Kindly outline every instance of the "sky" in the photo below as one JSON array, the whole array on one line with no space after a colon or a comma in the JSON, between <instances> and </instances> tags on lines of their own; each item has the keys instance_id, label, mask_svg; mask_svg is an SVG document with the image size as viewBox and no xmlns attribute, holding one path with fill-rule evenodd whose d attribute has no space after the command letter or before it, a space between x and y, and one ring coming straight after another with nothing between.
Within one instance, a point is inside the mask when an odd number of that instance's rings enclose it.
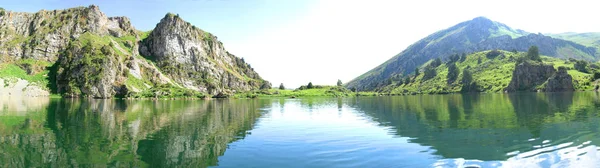
<instances>
[{"instance_id":1,"label":"sky","mask_svg":"<svg viewBox=\"0 0 600 168\"><path fill-rule=\"evenodd\" d=\"M127 16L138 30L151 30L167 12L177 13L185 20L202 29L216 35L230 53L243 58L264 78L276 86L282 83L289 88L294 88L311 82L318 85L335 85L338 79L347 82L384 62L399 53L411 44L435 32L465 21L481 16L506 24L511 27L534 33L589 32L600 32L600 24L598 20L599 2L579 0L561 1L554 0L540 1L508 0L498 1L476 0L428 0L410 1L388 0L206 0L146 0L140 1L126 0L29 0L25 3L14 0L0 0L0 7L15 11L35 12L41 10L61 9L95 4L109 16Z\"/></svg>"}]
</instances>

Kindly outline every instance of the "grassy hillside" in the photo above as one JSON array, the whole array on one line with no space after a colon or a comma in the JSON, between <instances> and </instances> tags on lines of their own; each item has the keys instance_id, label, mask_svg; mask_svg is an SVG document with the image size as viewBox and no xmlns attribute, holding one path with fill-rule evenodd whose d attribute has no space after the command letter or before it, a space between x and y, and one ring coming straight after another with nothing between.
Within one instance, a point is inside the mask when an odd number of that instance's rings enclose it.
<instances>
[{"instance_id":1,"label":"grassy hillside","mask_svg":"<svg viewBox=\"0 0 600 168\"><path fill-rule=\"evenodd\" d=\"M511 80L516 61L521 58L524 57L525 53L517 53L502 51L500 55L492 58L485 55L491 51L484 51L468 55L464 61L458 61L455 63L459 73L456 80L452 82L448 82L448 63L444 63L435 68L435 76L429 79L424 79L425 75L422 71L417 77L410 76L411 82L407 84L404 79L400 80L392 80L391 84L381 89L381 92L395 94L434 94L460 92L462 87L461 81L463 77L463 70L467 67L472 74L473 81L477 83L476 91L483 92L503 92L503 89L507 87ZM562 66L567 67L569 73L573 78L574 86L576 90L589 90L593 89L592 75L590 72L594 71L592 67L596 67L595 64L588 65L588 73L579 71L574 68L576 60L563 60L546 56L542 56L543 62L547 64L553 64L555 68Z\"/></svg>"}]
</instances>

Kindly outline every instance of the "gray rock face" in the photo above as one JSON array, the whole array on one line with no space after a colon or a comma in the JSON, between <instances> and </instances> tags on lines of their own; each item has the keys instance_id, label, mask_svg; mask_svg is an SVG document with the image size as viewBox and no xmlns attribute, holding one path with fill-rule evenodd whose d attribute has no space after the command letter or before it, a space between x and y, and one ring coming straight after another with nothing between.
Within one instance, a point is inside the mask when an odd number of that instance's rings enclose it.
<instances>
[{"instance_id":1,"label":"gray rock face","mask_svg":"<svg viewBox=\"0 0 600 168\"><path fill-rule=\"evenodd\" d=\"M530 61L526 61L519 64L515 67L511 81L505 90L505 91L509 92L522 91L536 91L536 87L542 84L548 80L548 78L555 74L556 71L552 65L547 65L542 63Z\"/></svg>"},{"instance_id":2,"label":"gray rock face","mask_svg":"<svg viewBox=\"0 0 600 168\"><path fill-rule=\"evenodd\" d=\"M220 41L216 37L193 26L189 23L184 21L176 15L172 14L167 14L160 22L140 47L140 52L152 60L156 62L158 67L168 76L177 83L189 89L205 92L215 95L223 92L227 93L239 91L245 91L253 89L258 89L264 81L260 77L245 61L227 52Z\"/></svg>"},{"instance_id":3,"label":"gray rock face","mask_svg":"<svg viewBox=\"0 0 600 168\"><path fill-rule=\"evenodd\" d=\"M556 73L547 80L546 86L543 91L550 92L555 92L570 91L574 91L574 88L572 78L567 72L567 69L564 67L559 67L557 73Z\"/></svg>"},{"instance_id":4,"label":"gray rock face","mask_svg":"<svg viewBox=\"0 0 600 168\"><path fill-rule=\"evenodd\" d=\"M43 10L36 13L30 13L6 11L4 15L0 17L0 55L6 55L10 58L3 58L3 61L15 60L28 58L53 62L58 60L59 52L65 49L69 42L84 33L89 32L100 36L111 35L118 37L129 35L135 35L135 30L128 19L124 17L108 17L98 9L99 7L92 5L88 7L81 7L62 10L57 10L49 11Z\"/></svg>"}]
</instances>

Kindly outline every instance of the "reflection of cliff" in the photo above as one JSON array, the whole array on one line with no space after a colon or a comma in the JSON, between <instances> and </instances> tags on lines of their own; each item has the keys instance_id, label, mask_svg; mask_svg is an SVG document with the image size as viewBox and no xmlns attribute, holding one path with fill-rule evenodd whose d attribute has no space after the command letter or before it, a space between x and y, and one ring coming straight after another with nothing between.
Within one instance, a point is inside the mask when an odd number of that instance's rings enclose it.
<instances>
[{"instance_id":1,"label":"reflection of cliff","mask_svg":"<svg viewBox=\"0 0 600 168\"><path fill-rule=\"evenodd\" d=\"M271 103L264 100L217 100L208 102L206 112L200 113L195 113L176 119L168 126L153 134L150 139L140 141L138 152L143 156L143 160L156 167L173 167L177 166L186 167L205 167L217 164L217 158L225 153L228 144L238 139L245 137L247 131L252 128L256 120L260 115L259 108Z\"/></svg>"},{"instance_id":2,"label":"reflection of cliff","mask_svg":"<svg viewBox=\"0 0 600 168\"><path fill-rule=\"evenodd\" d=\"M594 104L598 104L598 93L560 93L540 94L530 93L522 95L496 94L461 95L457 94L432 96L428 95L416 96L360 98L347 102L353 107L371 116L372 120L393 128L392 133L405 137L410 137L411 142L427 146L431 146L435 154L448 158L459 158L485 160L504 160L510 157L507 153L516 151L523 152L532 150L537 146L550 146L568 142L574 142L571 146L577 146L588 140L592 141L591 145L600 143L600 139L588 139L600 136L583 136L580 132L598 132L596 108Z\"/></svg>"},{"instance_id":3,"label":"reflection of cliff","mask_svg":"<svg viewBox=\"0 0 600 168\"><path fill-rule=\"evenodd\" d=\"M212 140L215 149L225 150L227 144L240 132L244 133L248 130L258 115L258 108L263 107L256 101L241 102L229 101L188 101L184 100L168 101L141 101L97 100L89 101L81 100L55 99L39 108L32 108L28 111L20 111L17 116L13 110L0 109L0 119L7 122L0 123L0 167L119 167L143 167L150 166L145 162L168 161L164 158L153 158L153 153L138 153L140 144L147 146L147 142L163 135L178 140L184 137L198 137L210 133L211 137L204 138ZM156 151L175 151L179 148L186 149L196 149L188 147L181 147L174 143L170 145L153 144L152 149ZM165 128L169 131L177 131L173 137L165 135ZM197 153L198 156L202 155L209 156L211 151L207 153ZM164 143L170 143L175 141L168 140ZM151 157L154 160L145 160ZM158 149L164 147L169 149ZM147 138L151 140L142 140Z\"/></svg>"}]
</instances>

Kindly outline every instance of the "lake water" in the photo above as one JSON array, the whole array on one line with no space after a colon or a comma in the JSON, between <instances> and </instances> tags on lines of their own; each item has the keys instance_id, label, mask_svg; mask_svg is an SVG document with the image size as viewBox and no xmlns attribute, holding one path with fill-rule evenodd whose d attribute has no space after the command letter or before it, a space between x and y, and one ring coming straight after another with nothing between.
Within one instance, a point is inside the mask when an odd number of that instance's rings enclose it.
<instances>
[{"instance_id":1,"label":"lake water","mask_svg":"<svg viewBox=\"0 0 600 168\"><path fill-rule=\"evenodd\" d=\"M207 100L106 100L28 99L0 98L0 167L251 167L498 167L600 167L600 94L595 92L578 92L574 93L527 93L519 94L427 95L380 97L336 98Z\"/></svg>"}]
</instances>

